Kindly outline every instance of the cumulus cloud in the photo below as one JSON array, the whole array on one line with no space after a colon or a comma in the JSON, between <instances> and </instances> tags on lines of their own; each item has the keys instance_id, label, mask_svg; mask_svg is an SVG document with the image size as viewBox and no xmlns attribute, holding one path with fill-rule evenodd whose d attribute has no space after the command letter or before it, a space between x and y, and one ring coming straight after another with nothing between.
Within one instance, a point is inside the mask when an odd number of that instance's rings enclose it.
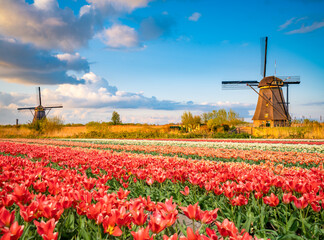
<instances>
[{"instance_id":1,"label":"cumulus cloud","mask_svg":"<svg viewBox=\"0 0 324 240\"><path fill-rule=\"evenodd\" d=\"M53 54L49 51L45 50L41 50L33 46L34 45L20 43L14 40L0 39L0 78L7 81L29 84L58 84L65 83L76 84L83 83L85 80L80 80L73 76L68 75L66 71L85 72L89 72L89 64L87 60L83 58L77 53L71 54L67 53L63 54Z\"/></svg>"},{"instance_id":2,"label":"cumulus cloud","mask_svg":"<svg viewBox=\"0 0 324 240\"><path fill-rule=\"evenodd\" d=\"M136 33L135 29L125 25L116 24L111 27L112 28L104 29L100 34L99 32L98 36L108 47L116 49L129 48L140 47L140 45L137 32Z\"/></svg>"},{"instance_id":3,"label":"cumulus cloud","mask_svg":"<svg viewBox=\"0 0 324 240\"><path fill-rule=\"evenodd\" d=\"M88 72L82 77L85 81L85 84L72 85L70 84L60 84L56 90L42 89L42 96L45 101L60 103L64 103L64 108L87 108L92 109L107 108L130 109L140 109L163 110L191 110L210 111L221 107L228 108L230 107L235 109L236 107L247 109L251 107L250 105L243 105L239 103L221 102L221 101L213 104L209 103L195 103L191 101L185 102L180 102L168 100L160 100L153 96L149 97L145 96L144 93L136 93L121 91L117 87L110 85L106 79L96 75L92 72ZM11 102L16 102L23 105L22 107L29 104L32 99L29 95L14 95L11 93L4 94L0 94L0 103L3 102L3 105L7 105Z\"/></svg>"},{"instance_id":4,"label":"cumulus cloud","mask_svg":"<svg viewBox=\"0 0 324 240\"><path fill-rule=\"evenodd\" d=\"M197 12L194 12L189 18L188 16L188 20L191 21L195 21L195 22L199 20L201 16L201 13Z\"/></svg>"},{"instance_id":5,"label":"cumulus cloud","mask_svg":"<svg viewBox=\"0 0 324 240\"><path fill-rule=\"evenodd\" d=\"M323 20L319 22L313 22L311 25L305 26L305 24L304 24L298 29L293 30L286 33L287 34L301 34L311 32L313 31L324 27L324 20Z\"/></svg>"},{"instance_id":6,"label":"cumulus cloud","mask_svg":"<svg viewBox=\"0 0 324 240\"><path fill-rule=\"evenodd\" d=\"M14 0L10 1L1 1L0 16L0 34L15 38L25 43L31 43L39 47L49 49L59 49L65 51L72 51L86 45L88 41L94 34L94 26L98 23L98 19L92 14L85 14L81 16L75 16L72 10L68 8L62 9L57 6L57 1L51 0L36 0L33 4L29 4L22 0Z\"/></svg>"},{"instance_id":7,"label":"cumulus cloud","mask_svg":"<svg viewBox=\"0 0 324 240\"><path fill-rule=\"evenodd\" d=\"M23 0L17 0L5 1L1 0L0 17L0 35L16 38L24 43L32 43L39 47L47 49L56 49L66 51L71 51L86 46L89 40L95 35L96 31L101 30L105 19L115 14L118 14L124 11L130 12L139 7L144 7L148 4L149 0L88 0L89 5L84 5L80 10L80 14L76 16L71 9L67 8L61 9L58 5L57 0L36 0L31 4L27 3Z\"/></svg>"}]
</instances>

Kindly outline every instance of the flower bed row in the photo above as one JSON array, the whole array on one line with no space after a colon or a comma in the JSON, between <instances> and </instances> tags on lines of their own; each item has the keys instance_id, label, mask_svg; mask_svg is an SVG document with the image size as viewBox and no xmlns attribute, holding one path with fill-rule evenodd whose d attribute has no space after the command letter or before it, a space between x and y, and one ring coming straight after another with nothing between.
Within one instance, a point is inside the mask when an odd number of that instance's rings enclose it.
<instances>
[{"instance_id":1,"label":"flower bed row","mask_svg":"<svg viewBox=\"0 0 324 240\"><path fill-rule=\"evenodd\" d=\"M320 144L315 145L302 143L297 144L289 143L291 144L279 143L274 143L271 141L260 143L256 141L242 142L225 142L215 141L217 142L195 140L191 141L161 140L149 140L145 139L141 140L119 139L64 139L64 141L71 142L82 142L98 144L121 145L142 145L166 146L189 147L216 148L225 149L252 150L260 150L264 151L269 150L269 151L294 152L322 153L324 153L324 141ZM43 142L47 144L48 140L34 139L14 139L14 141L26 142L27 143L32 142Z\"/></svg>"},{"instance_id":2,"label":"flower bed row","mask_svg":"<svg viewBox=\"0 0 324 240\"><path fill-rule=\"evenodd\" d=\"M247 229L250 234L255 233L259 236L266 236L272 230L284 235L292 231L305 235L309 232L314 235L321 234L323 222L323 170L314 168L310 170L285 168L272 170L265 166L253 166L241 163L221 163L201 161L189 161L177 158L157 157L123 153L116 153L104 151L77 149L9 143L0 144L1 152L9 153L13 155L26 154L31 158L41 158L44 165L49 163L54 167L75 171L92 176L88 189L94 189L94 178L107 178L111 188L127 187L132 190L130 196L135 198L145 194L155 200L161 200L173 196L176 202L180 205L184 203L193 205L198 201L202 209L211 211L220 206L219 219L231 219L238 227ZM187 184L192 195L184 198L180 193ZM61 189L60 185L55 189ZM310 222L316 222L310 226Z\"/></svg>"},{"instance_id":3,"label":"flower bed row","mask_svg":"<svg viewBox=\"0 0 324 240\"><path fill-rule=\"evenodd\" d=\"M320 153L285 152L284 152L253 150L220 149L197 147L162 146L148 145L125 145L103 144L98 144L82 142L52 141L54 140L33 140L34 143L40 143L50 145L80 147L88 148L107 149L118 151L126 151L139 153L158 154L169 155L173 156L176 155L187 158L216 160L225 159L228 161L246 160L256 162L262 162L269 161L274 164L281 164L289 166L301 166L307 168L322 165L324 162L324 154Z\"/></svg>"},{"instance_id":4,"label":"flower bed row","mask_svg":"<svg viewBox=\"0 0 324 240\"><path fill-rule=\"evenodd\" d=\"M109 177L105 175L98 178L89 178L83 173L70 169L58 170L48 167L49 161L33 162L25 158L6 156L0 156L1 176L0 191L0 233L1 239L37 239L41 237L45 240L56 239L106 239L112 237L119 237L125 239L133 238L137 240L154 239L178 239L178 228L183 232L182 240L191 239L217 239L220 235L224 237L228 236L234 239L253 239L245 230L239 232L233 223L226 219L222 222L216 221L218 209L202 211L198 204L181 207L172 201L172 197L164 202L154 202L148 197L129 198L130 191L120 189L115 192L108 192L110 186L106 184ZM187 228L177 221L179 213L178 209L182 211L187 218L200 223L200 228L195 231L195 224ZM204 231L205 235L200 233ZM212 223L216 224L216 228Z\"/></svg>"}]
</instances>

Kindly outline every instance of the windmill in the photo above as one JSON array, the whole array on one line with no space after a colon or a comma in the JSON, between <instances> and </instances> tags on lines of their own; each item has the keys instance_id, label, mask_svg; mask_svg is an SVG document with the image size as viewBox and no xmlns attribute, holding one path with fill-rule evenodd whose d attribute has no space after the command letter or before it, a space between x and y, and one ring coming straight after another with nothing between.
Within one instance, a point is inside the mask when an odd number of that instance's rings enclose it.
<instances>
[{"instance_id":1,"label":"windmill","mask_svg":"<svg viewBox=\"0 0 324 240\"><path fill-rule=\"evenodd\" d=\"M289 112L289 85L294 84L300 84L300 76L266 76L267 57L268 37L266 37L261 39L261 48L265 47L261 51L261 74L264 78L260 81L222 81L222 89L246 89L251 88L258 96L258 100L255 112L253 118L253 125L257 127L264 126L269 126L273 127L280 126L289 126L291 119ZM282 89L284 87L286 87L286 100L285 100ZM257 87L256 86L260 89L259 92L253 87Z\"/></svg>"},{"instance_id":2,"label":"windmill","mask_svg":"<svg viewBox=\"0 0 324 240\"><path fill-rule=\"evenodd\" d=\"M41 98L41 94L40 87L38 87L38 106L34 107L18 108L17 109L18 111L23 110L30 110L33 116L33 122L37 121L38 120L45 119L48 114L51 110L53 108L63 108L63 106L53 106L43 107L42 105Z\"/></svg>"}]
</instances>

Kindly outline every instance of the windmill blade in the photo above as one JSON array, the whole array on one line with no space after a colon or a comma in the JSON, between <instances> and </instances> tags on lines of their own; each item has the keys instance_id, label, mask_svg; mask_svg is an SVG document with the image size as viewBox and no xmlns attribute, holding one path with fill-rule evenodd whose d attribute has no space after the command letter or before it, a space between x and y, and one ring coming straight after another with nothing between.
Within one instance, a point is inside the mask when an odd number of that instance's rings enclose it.
<instances>
[{"instance_id":1,"label":"windmill blade","mask_svg":"<svg viewBox=\"0 0 324 240\"><path fill-rule=\"evenodd\" d=\"M263 39L262 37L260 41L261 51L261 76L263 76L263 79L266 75L266 71L267 59L267 51L268 41L268 37L263 37Z\"/></svg>"},{"instance_id":2,"label":"windmill blade","mask_svg":"<svg viewBox=\"0 0 324 240\"><path fill-rule=\"evenodd\" d=\"M59 106L49 106L43 107L47 110L54 108L63 108L63 106L61 105Z\"/></svg>"},{"instance_id":3,"label":"windmill blade","mask_svg":"<svg viewBox=\"0 0 324 240\"><path fill-rule=\"evenodd\" d=\"M300 84L300 76L278 76L278 78L282 79L284 82L284 86L285 86L289 84Z\"/></svg>"},{"instance_id":4,"label":"windmill blade","mask_svg":"<svg viewBox=\"0 0 324 240\"><path fill-rule=\"evenodd\" d=\"M35 107L26 107L24 108L17 108L17 110L35 110Z\"/></svg>"},{"instance_id":5,"label":"windmill blade","mask_svg":"<svg viewBox=\"0 0 324 240\"><path fill-rule=\"evenodd\" d=\"M43 104L41 102L41 94L40 87L38 87L38 93L39 101L39 105Z\"/></svg>"},{"instance_id":6,"label":"windmill blade","mask_svg":"<svg viewBox=\"0 0 324 240\"><path fill-rule=\"evenodd\" d=\"M244 90L249 89L248 84L252 86L258 86L259 82L254 80L246 80L244 81L222 81L222 89L225 90Z\"/></svg>"}]
</instances>

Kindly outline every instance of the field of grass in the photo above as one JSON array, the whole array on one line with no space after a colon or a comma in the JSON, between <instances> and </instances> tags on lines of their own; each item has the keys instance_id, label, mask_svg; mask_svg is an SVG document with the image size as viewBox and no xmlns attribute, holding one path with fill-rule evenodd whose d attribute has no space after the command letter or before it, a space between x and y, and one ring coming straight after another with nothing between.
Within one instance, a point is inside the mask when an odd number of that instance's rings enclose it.
<instances>
[{"instance_id":1,"label":"field of grass","mask_svg":"<svg viewBox=\"0 0 324 240\"><path fill-rule=\"evenodd\" d=\"M37 132L26 125L17 126L0 126L0 138L12 138L16 137L25 138L33 138L37 137L46 138L132 138L136 139L149 138L250 138L248 137L257 138L292 139L324 139L324 123L314 126L302 126L304 125L288 127L264 128L242 127L238 127L238 131L241 134L234 134L223 132L214 133L209 131L204 127L190 132L185 132L177 130L171 129L169 125L157 125L159 126L149 125L132 124L122 125L92 124L72 126L64 126L58 129L51 129L51 131L46 131L46 129L41 133Z\"/></svg>"}]
</instances>

